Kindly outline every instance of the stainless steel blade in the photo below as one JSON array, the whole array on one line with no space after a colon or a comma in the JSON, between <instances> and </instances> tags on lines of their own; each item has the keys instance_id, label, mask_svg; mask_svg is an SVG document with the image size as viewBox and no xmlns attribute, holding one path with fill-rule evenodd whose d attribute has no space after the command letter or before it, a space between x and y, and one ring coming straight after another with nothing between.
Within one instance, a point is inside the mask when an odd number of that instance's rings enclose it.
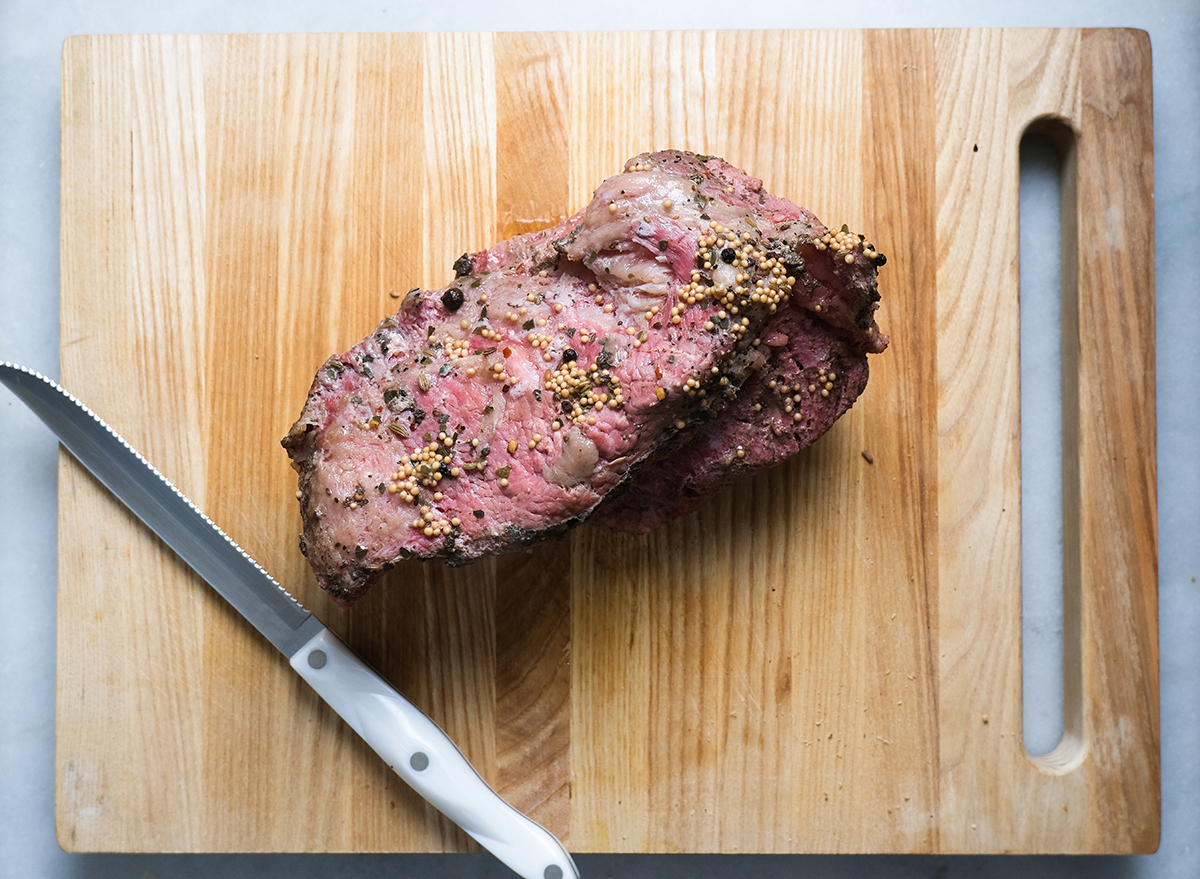
<instances>
[{"instance_id":1,"label":"stainless steel blade","mask_svg":"<svg viewBox=\"0 0 1200 879\"><path fill-rule=\"evenodd\" d=\"M0 364L0 379L46 423L72 455L132 511L275 646L289 658L323 626L317 620L152 465L89 408L55 382L41 374L6 361Z\"/></svg>"}]
</instances>

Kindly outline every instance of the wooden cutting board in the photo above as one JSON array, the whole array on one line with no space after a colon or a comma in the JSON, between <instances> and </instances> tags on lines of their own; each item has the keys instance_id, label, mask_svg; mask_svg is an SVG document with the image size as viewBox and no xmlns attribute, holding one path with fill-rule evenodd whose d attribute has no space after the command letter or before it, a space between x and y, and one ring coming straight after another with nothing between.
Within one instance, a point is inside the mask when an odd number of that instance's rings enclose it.
<instances>
[{"instance_id":1,"label":"wooden cutting board","mask_svg":"<svg viewBox=\"0 0 1200 879\"><path fill-rule=\"evenodd\" d=\"M1159 838L1151 62L1147 34L1126 30L837 31L70 37L63 48L61 379L140 449L248 551L446 729L501 794L582 852L1152 852ZM886 255L879 322L892 339L857 406L814 448L648 537L615 537L582 527L561 542L461 569L405 564L350 612L322 598L298 550L294 476L280 444L321 361L355 342L398 306L397 292L446 283L457 255L568 215L632 154L667 146L721 155L826 220L865 231ZM60 466L57 788L58 840L70 851L446 851L474 845L399 782L262 640L67 456ZM1037 122L1065 148L1065 742L1049 756L1032 759L1022 750L1017 206L1018 142Z\"/></svg>"}]
</instances>

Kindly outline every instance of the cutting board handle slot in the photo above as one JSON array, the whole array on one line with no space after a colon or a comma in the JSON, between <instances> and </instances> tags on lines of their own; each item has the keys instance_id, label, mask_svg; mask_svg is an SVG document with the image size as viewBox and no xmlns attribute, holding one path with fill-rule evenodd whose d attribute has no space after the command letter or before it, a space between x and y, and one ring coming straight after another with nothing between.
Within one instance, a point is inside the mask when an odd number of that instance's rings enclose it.
<instances>
[{"instance_id":1,"label":"cutting board handle slot","mask_svg":"<svg viewBox=\"0 0 1200 879\"><path fill-rule=\"evenodd\" d=\"M1067 773L1081 762L1084 754L1083 717L1080 542L1078 250L1076 132L1067 120L1047 115L1031 121L1020 140L1020 222L1022 651L1023 744L1032 762L1045 772Z\"/></svg>"}]
</instances>

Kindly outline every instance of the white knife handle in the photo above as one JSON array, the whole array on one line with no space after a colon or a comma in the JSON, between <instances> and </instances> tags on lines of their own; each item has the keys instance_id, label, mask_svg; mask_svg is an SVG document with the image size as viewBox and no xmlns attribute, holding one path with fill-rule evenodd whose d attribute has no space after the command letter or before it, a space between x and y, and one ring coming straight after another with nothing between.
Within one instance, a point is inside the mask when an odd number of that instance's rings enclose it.
<instances>
[{"instance_id":1,"label":"white knife handle","mask_svg":"<svg viewBox=\"0 0 1200 879\"><path fill-rule=\"evenodd\" d=\"M291 667L364 739L406 783L524 879L577 879L579 874L568 852L553 835L506 803L486 784L450 739L435 723L409 702L326 628L322 629L290 658Z\"/></svg>"}]
</instances>

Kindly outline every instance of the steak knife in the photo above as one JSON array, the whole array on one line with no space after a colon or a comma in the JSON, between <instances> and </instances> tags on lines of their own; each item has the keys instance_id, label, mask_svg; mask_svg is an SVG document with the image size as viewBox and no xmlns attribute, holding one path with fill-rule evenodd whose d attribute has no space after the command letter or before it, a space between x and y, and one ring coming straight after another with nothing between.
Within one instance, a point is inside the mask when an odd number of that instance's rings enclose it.
<instances>
[{"instance_id":1,"label":"steak knife","mask_svg":"<svg viewBox=\"0 0 1200 879\"><path fill-rule=\"evenodd\" d=\"M91 410L55 382L33 371L6 361L0 364L0 379L48 425L68 451L289 659L290 666L347 722L406 783L524 879L577 879L579 874L568 852L552 834L505 802L481 778L447 735L354 653L282 587L156 469Z\"/></svg>"}]
</instances>

